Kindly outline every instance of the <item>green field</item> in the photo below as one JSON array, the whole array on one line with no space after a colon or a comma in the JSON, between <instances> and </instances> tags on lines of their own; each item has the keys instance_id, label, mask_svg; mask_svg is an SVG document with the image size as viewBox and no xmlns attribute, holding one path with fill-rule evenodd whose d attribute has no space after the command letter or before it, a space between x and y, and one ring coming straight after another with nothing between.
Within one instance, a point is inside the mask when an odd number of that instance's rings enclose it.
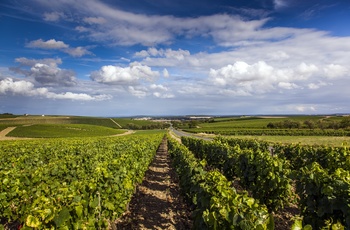
<instances>
[{"instance_id":1,"label":"green field","mask_svg":"<svg viewBox=\"0 0 350 230\"><path fill-rule=\"evenodd\" d=\"M350 146L350 137L343 137L323 136L231 136L229 137L244 139L255 139L261 141L266 141L276 143L290 144L295 143L299 143L303 145L321 145L339 147L344 145L346 146Z\"/></svg>"},{"instance_id":2,"label":"green field","mask_svg":"<svg viewBox=\"0 0 350 230\"><path fill-rule=\"evenodd\" d=\"M115 129L102 126L91 125L71 124L36 124L38 125L23 126L19 126L11 132L6 136L17 137L44 138L72 137L85 137L104 136L108 136L120 134L126 132L125 130Z\"/></svg>"},{"instance_id":3,"label":"green field","mask_svg":"<svg viewBox=\"0 0 350 230\"><path fill-rule=\"evenodd\" d=\"M115 135L124 133L126 129L137 130L141 130L162 129L166 128L166 124L149 120L137 120L129 118L104 118L94 117L72 116L28 116L2 115L0 118L0 131L8 127L16 127L13 131L6 135L8 137L44 138L71 137L82 137L105 136Z\"/></svg>"},{"instance_id":4,"label":"green field","mask_svg":"<svg viewBox=\"0 0 350 230\"><path fill-rule=\"evenodd\" d=\"M254 117L243 117L221 118L216 118L215 117L214 122L202 123L198 124L199 128L203 128L203 129L207 128L218 129L242 128L247 129L262 129L266 128L269 123L272 122L279 122L287 120L290 120L299 122L303 122L307 120L317 121L320 120L328 118L325 116L286 116L282 117L278 116L274 117L273 116L265 117L256 117L252 116Z\"/></svg>"},{"instance_id":5,"label":"green field","mask_svg":"<svg viewBox=\"0 0 350 230\"><path fill-rule=\"evenodd\" d=\"M155 122L148 120L137 120L129 118L107 118L95 117L73 116L10 116L12 117L4 116L0 116L0 128L2 125L15 126L23 125L44 124L85 124L103 126L113 128L121 128L113 122L117 122L122 128L126 128L128 125L143 126L147 126L156 124L159 122Z\"/></svg>"},{"instance_id":6,"label":"green field","mask_svg":"<svg viewBox=\"0 0 350 230\"><path fill-rule=\"evenodd\" d=\"M289 143L300 143L306 145L318 145L341 146L344 144L350 143L350 136L349 117L337 116L268 116L262 117L253 116L251 117L246 116L242 117L233 117L215 118L203 120L196 120L184 121L180 124L176 123L174 125L188 132L199 134L207 134L229 136L241 138L250 138L272 142ZM268 126L277 126L272 128ZM291 128L287 126L291 124Z\"/></svg>"}]
</instances>

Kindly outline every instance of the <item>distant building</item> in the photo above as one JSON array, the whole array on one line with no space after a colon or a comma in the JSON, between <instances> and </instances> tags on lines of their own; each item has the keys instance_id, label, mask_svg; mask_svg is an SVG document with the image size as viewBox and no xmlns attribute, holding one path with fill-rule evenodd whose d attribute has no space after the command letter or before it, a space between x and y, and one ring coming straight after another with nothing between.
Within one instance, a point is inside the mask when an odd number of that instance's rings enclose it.
<instances>
[{"instance_id":1,"label":"distant building","mask_svg":"<svg viewBox=\"0 0 350 230\"><path fill-rule=\"evenodd\" d=\"M144 117L140 118L134 118L134 120L150 120L153 118L149 117Z\"/></svg>"},{"instance_id":2,"label":"distant building","mask_svg":"<svg viewBox=\"0 0 350 230\"><path fill-rule=\"evenodd\" d=\"M213 117L207 116L192 116L188 118L192 119L210 119Z\"/></svg>"}]
</instances>

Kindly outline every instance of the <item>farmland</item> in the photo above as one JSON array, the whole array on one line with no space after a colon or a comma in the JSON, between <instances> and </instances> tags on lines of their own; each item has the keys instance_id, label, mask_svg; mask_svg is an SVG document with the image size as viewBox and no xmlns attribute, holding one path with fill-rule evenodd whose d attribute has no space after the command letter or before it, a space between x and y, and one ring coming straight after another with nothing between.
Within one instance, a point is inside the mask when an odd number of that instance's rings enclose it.
<instances>
[{"instance_id":1,"label":"farmland","mask_svg":"<svg viewBox=\"0 0 350 230\"><path fill-rule=\"evenodd\" d=\"M159 129L166 128L168 124L144 120L137 120L129 118L106 118L90 117L68 116L0 116L0 131L8 127L17 127L6 136L10 137L39 138L75 137L83 137L104 136L117 135L126 132L126 129L141 130Z\"/></svg>"},{"instance_id":2,"label":"farmland","mask_svg":"<svg viewBox=\"0 0 350 230\"><path fill-rule=\"evenodd\" d=\"M349 205L350 199L350 151L345 147L338 148L301 146L297 145L271 145L266 142L251 141L237 139L219 138L213 141L206 141L194 138L182 137L182 143L189 149L176 147L176 154L180 154L182 158L193 159L191 165L209 170L200 175L204 177L211 172L217 172L218 176L222 173L223 177L222 181L228 180L225 184L233 183L235 188L240 188L240 192L219 196L216 205L207 207L204 216L209 215L207 219L203 218L206 226L234 226L238 223L226 216L240 216L246 227L250 229L258 228L256 218L260 218L259 224L270 228L266 212L275 215L276 225L280 229L291 228L291 224L284 225L289 221L294 222L293 226L297 225L315 229L329 228L334 229L350 228L350 209ZM242 193L251 195L251 203L261 201L242 215L239 210L234 210L227 206L228 199L232 199ZM290 220L284 219L281 223L277 214L284 213L284 207L296 208L300 213L294 211ZM216 188L208 186L209 193L215 193ZM249 211L260 213L249 217ZM197 200L194 205L201 205ZM302 222L296 221L300 216ZM222 191L218 194L228 194ZM249 196L241 199L248 200ZM194 185L190 185L192 191Z\"/></svg>"},{"instance_id":3,"label":"farmland","mask_svg":"<svg viewBox=\"0 0 350 230\"><path fill-rule=\"evenodd\" d=\"M324 144L334 146L340 146L344 143L350 143L350 117L334 116L268 116L270 117L262 116L260 117L236 117L216 118L197 120L192 120L174 124L174 126L188 132L200 134L208 134L232 136L236 137L263 140L273 142L294 143L298 143L311 145L316 144Z\"/></svg>"},{"instance_id":4,"label":"farmland","mask_svg":"<svg viewBox=\"0 0 350 230\"><path fill-rule=\"evenodd\" d=\"M209 133L213 140L203 140L191 137L182 137L180 142L175 140L172 133L156 127L167 127L167 123L125 118L107 118L52 116L9 116L0 118L0 130L13 126L12 131L6 135L20 140L0 141L0 179L1 183L0 198L0 228L39 229L113 229L117 226L131 226L137 229L146 224L155 228L159 226L184 226L196 229L284 229L303 227L342 229L341 227L349 228L350 178L350 154L346 143L349 137L338 133L349 131L347 127L341 127L347 120L342 117L317 116L289 117L243 117L215 118L208 120L174 120L172 125L194 133ZM289 128L290 133L299 130L311 132L305 121L310 121L314 124L325 123L330 130L337 132L337 136L331 136L322 130L324 136L233 135L226 136L218 135L223 130L233 132L240 130L275 130L267 125L299 124L298 128ZM330 129L330 124L337 125L337 129ZM170 177L170 170L178 175ZM180 186L174 195L174 186ZM125 128L134 128L132 133ZM165 219L166 213L173 216ZM182 223L172 222L174 218ZM172 203L176 199L177 206ZM19 138L32 138L23 140Z\"/></svg>"}]
</instances>

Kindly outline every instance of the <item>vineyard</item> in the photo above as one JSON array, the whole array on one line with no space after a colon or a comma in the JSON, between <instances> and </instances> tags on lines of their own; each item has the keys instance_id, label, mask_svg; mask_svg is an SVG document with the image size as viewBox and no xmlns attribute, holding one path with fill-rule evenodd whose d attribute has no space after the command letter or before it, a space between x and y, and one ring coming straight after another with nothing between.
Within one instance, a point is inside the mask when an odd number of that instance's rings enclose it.
<instances>
[{"instance_id":1,"label":"vineyard","mask_svg":"<svg viewBox=\"0 0 350 230\"><path fill-rule=\"evenodd\" d=\"M270 214L277 213L285 207L294 202L299 207L302 220L305 228L319 229L323 228L340 229L350 229L350 151L345 147L339 148L302 146L298 145L276 145L272 146L266 142L262 142L236 139L218 138L213 141L206 141L182 136L182 142L189 148L182 151L185 156L190 150L193 154L190 158L194 158L211 172L221 173L229 182L238 181L240 186L244 188L243 194L250 194L254 199L259 201L255 207L266 208ZM207 219L206 224L219 224L230 221L233 214L228 213L227 210L213 210L215 218ZM294 227L301 224L300 219L295 215L296 221ZM262 212L261 218L266 218L266 213ZM248 218L244 223L255 220ZM223 198L228 196L222 192ZM212 198L209 203L213 202Z\"/></svg>"},{"instance_id":2,"label":"vineyard","mask_svg":"<svg viewBox=\"0 0 350 230\"><path fill-rule=\"evenodd\" d=\"M204 133L220 135L231 135L274 136L330 136L339 137L341 136L350 137L350 117L346 116L345 117L337 116L305 116L267 117L246 117L217 118L197 120L192 120L185 122L175 124L175 126L191 133Z\"/></svg>"},{"instance_id":3,"label":"vineyard","mask_svg":"<svg viewBox=\"0 0 350 230\"><path fill-rule=\"evenodd\" d=\"M142 181L143 176L154 156L164 134L142 134L125 137L111 138L101 138L46 140L14 141L1 143L0 150L0 179L1 183L0 198L0 205L1 221L10 224L16 223L24 229L54 229L105 229L111 227L114 221L125 211L137 184Z\"/></svg>"},{"instance_id":4,"label":"vineyard","mask_svg":"<svg viewBox=\"0 0 350 230\"><path fill-rule=\"evenodd\" d=\"M180 142L164 131L139 131L129 136L109 136L124 130L108 127L110 119L97 119L83 118L86 124L58 123L42 123L29 126L18 125L16 129L18 135L40 137L43 132L48 132L47 137L61 137L67 130L72 133L70 138L60 138L2 141L0 147L0 229L117 229L117 224L125 226L140 226L128 223L127 214L130 205L139 203L132 200L137 191L144 190L139 187L146 178L146 185L154 192L156 187L166 194L170 188L157 182L169 177L148 169L168 172L172 166L181 192L191 210L178 211L177 219L181 219L181 213L186 213L185 217L192 216L188 223L184 219L181 227L190 225L195 229L350 229L350 152L346 145L338 147L274 143L261 140L223 137L219 136L211 140L207 140L182 136ZM144 199L148 197L153 198L153 206L160 206L165 214L170 208L169 195L164 202L152 196L140 195L138 201L145 202L140 206L144 208L150 203ZM171 156L167 166L156 153L160 145L165 143L167 147L162 147L162 157ZM153 218L162 218L160 214L149 211L152 228L157 221ZM41 122L54 119L55 121L69 119L68 118L38 118ZM144 177L156 174L159 181L150 181L151 177ZM143 211L137 210L138 214L129 216L141 216ZM97 122L105 125L92 125ZM180 226L173 223L168 226Z\"/></svg>"}]
</instances>

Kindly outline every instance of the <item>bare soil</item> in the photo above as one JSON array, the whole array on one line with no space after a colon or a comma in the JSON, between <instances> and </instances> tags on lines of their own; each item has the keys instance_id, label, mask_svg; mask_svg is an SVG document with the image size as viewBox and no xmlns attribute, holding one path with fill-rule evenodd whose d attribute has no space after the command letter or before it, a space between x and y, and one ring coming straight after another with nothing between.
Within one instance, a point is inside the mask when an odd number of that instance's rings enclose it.
<instances>
[{"instance_id":1,"label":"bare soil","mask_svg":"<svg viewBox=\"0 0 350 230\"><path fill-rule=\"evenodd\" d=\"M186 229L191 229L192 225L191 218L191 209L184 200L181 194L176 173L172 167L170 159L167 150L167 141L164 139L158 150L156 155L147 172L146 173L142 184L137 186L136 191L129 205L129 209L121 218L116 221L116 229L141 229L175 229L179 230Z\"/></svg>"}]
</instances>

